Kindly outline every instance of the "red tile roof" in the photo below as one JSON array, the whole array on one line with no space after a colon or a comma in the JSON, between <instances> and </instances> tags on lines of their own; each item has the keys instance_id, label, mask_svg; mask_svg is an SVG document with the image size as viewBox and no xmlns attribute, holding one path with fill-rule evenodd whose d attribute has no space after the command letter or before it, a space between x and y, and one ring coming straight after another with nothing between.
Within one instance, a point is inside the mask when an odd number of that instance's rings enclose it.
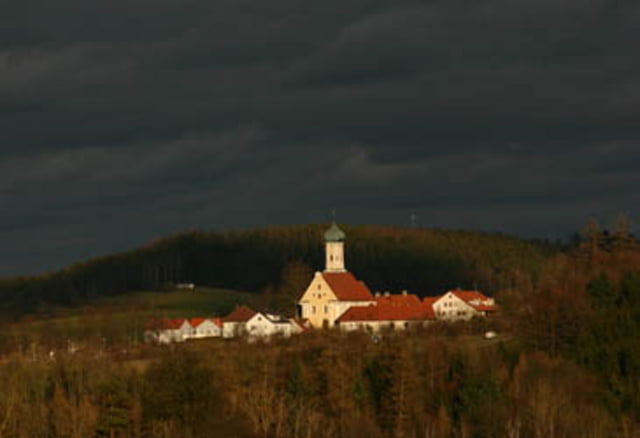
<instances>
[{"instance_id":1,"label":"red tile roof","mask_svg":"<svg viewBox=\"0 0 640 438\"><path fill-rule=\"evenodd\" d=\"M176 319L162 318L156 320L150 321L147 325L147 329L164 330L170 329L174 330L178 330L186 320L184 319Z\"/></svg>"},{"instance_id":2,"label":"red tile roof","mask_svg":"<svg viewBox=\"0 0 640 438\"><path fill-rule=\"evenodd\" d=\"M237 306L228 316L224 318L224 322L245 322L252 318L256 313L256 312L249 308L245 306Z\"/></svg>"},{"instance_id":3,"label":"red tile roof","mask_svg":"<svg viewBox=\"0 0 640 438\"><path fill-rule=\"evenodd\" d=\"M379 321L378 312L378 307L374 305L370 305L368 306L357 306L351 307L340 316L337 320L338 323L356 321Z\"/></svg>"},{"instance_id":4,"label":"red tile roof","mask_svg":"<svg viewBox=\"0 0 640 438\"><path fill-rule=\"evenodd\" d=\"M487 296L478 291L468 291L457 289L451 292L463 301L479 300L483 301L489 299Z\"/></svg>"},{"instance_id":5,"label":"red tile roof","mask_svg":"<svg viewBox=\"0 0 640 438\"><path fill-rule=\"evenodd\" d=\"M423 300L423 305L428 306L432 306L437 300L441 298L441 297L437 296L439 297L424 297Z\"/></svg>"},{"instance_id":6,"label":"red tile roof","mask_svg":"<svg viewBox=\"0 0 640 438\"><path fill-rule=\"evenodd\" d=\"M405 305L389 304L383 302L377 305L361 306L355 306L350 308L342 315L338 318L337 322L368 321L422 321L436 318L433 311L426 308L416 297L417 304L411 305Z\"/></svg>"},{"instance_id":7,"label":"red tile roof","mask_svg":"<svg viewBox=\"0 0 640 438\"><path fill-rule=\"evenodd\" d=\"M357 280L352 273L348 272L343 273L322 273L323 277L333 292L339 300L346 301L372 301L375 299L364 282Z\"/></svg>"},{"instance_id":8,"label":"red tile roof","mask_svg":"<svg viewBox=\"0 0 640 438\"><path fill-rule=\"evenodd\" d=\"M489 312L498 310L495 304L489 304L491 299L485 295L478 291L466 291L458 289L451 292L461 299L474 308L479 311L485 311Z\"/></svg>"},{"instance_id":9,"label":"red tile roof","mask_svg":"<svg viewBox=\"0 0 640 438\"><path fill-rule=\"evenodd\" d=\"M223 323L221 318L193 318L189 320L190 324L195 328L197 327L206 321L210 321L211 322L215 325L219 327L222 327Z\"/></svg>"},{"instance_id":10,"label":"red tile roof","mask_svg":"<svg viewBox=\"0 0 640 438\"><path fill-rule=\"evenodd\" d=\"M376 296L375 300L378 305L401 306L410 307L414 306L418 308L421 304L420 300L417 295L409 294L405 295L401 294L394 294L396 295Z\"/></svg>"},{"instance_id":11,"label":"red tile roof","mask_svg":"<svg viewBox=\"0 0 640 438\"><path fill-rule=\"evenodd\" d=\"M475 305L474 308L479 311L492 312L498 311L498 306L496 305Z\"/></svg>"},{"instance_id":12,"label":"red tile roof","mask_svg":"<svg viewBox=\"0 0 640 438\"><path fill-rule=\"evenodd\" d=\"M190 324L195 328L207 320L207 318L193 318L189 320Z\"/></svg>"},{"instance_id":13,"label":"red tile roof","mask_svg":"<svg viewBox=\"0 0 640 438\"><path fill-rule=\"evenodd\" d=\"M433 307L433 305L437 299L440 297L425 297L422 302L422 306L424 310L428 316L428 319L435 319L436 317L435 311Z\"/></svg>"},{"instance_id":14,"label":"red tile roof","mask_svg":"<svg viewBox=\"0 0 640 438\"><path fill-rule=\"evenodd\" d=\"M424 306L423 307L418 299L416 305L410 306L398 306L382 304L378 306L379 318L384 321L403 320L422 320L431 319L428 314Z\"/></svg>"}]
</instances>

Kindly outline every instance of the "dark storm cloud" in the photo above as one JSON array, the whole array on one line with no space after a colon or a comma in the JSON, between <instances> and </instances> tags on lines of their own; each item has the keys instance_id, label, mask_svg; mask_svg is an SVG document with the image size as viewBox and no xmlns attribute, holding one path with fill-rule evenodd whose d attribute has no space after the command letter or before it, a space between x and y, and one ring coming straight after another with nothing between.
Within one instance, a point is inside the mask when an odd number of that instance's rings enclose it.
<instances>
[{"instance_id":1,"label":"dark storm cloud","mask_svg":"<svg viewBox=\"0 0 640 438\"><path fill-rule=\"evenodd\" d=\"M314 3L284 0L262 3L249 0L130 1L116 0L102 6L76 0L54 2L32 1L0 5L0 202L4 213L0 225L2 273L41 271L89 256L132 247L155 236L190 227L223 228L324 221L333 206L344 221L404 224L415 210L422 225L489 229L538 236L561 236L578 227L592 214L606 222L622 211L638 217L640 118L640 7L634 2L560 0L420 1L355 0Z\"/></svg>"}]
</instances>

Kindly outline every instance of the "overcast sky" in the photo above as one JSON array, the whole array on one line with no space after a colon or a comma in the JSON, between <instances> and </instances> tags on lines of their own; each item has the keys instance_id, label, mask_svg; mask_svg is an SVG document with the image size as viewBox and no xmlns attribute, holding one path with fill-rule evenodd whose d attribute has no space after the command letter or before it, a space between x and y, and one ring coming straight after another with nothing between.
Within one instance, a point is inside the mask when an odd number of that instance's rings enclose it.
<instances>
[{"instance_id":1,"label":"overcast sky","mask_svg":"<svg viewBox=\"0 0 640 438\"><path fill-rule=\"evenodd\" d=\"M341 222L409 225L412 211L421 226L489 230L530 237L565 237L593 216L608 224L621 212L640 220L640 4L636 1L521 0L439 1L326 0L319 2L292 0L114 0L99 2L80 0L13 0L0 4L0 275L38 273L89 257L136 247L156 237L187 229L226 229L327 221L334 207Z\"/></svg>"}]
</instances>

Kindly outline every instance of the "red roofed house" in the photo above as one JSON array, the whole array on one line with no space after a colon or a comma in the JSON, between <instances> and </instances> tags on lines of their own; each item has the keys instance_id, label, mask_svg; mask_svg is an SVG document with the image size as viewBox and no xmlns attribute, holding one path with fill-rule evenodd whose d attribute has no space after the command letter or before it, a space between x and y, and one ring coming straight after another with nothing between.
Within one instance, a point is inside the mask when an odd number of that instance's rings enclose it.
<instances>
[{"instance_id":1,"label":"red roofed house","mask_svg":"<svg viewBox=\"0 0 640 438\"><path fill-rule=\"evenodd\" d=\"M344 246L345 234L334 222L324 235L325 241L326 269L322 272L317 272L310 284L299 300L300 317L307 320L311 327L317 328L334 326L338 318L350 308L375 304L375 300L365 283L356 279L354 275L346 270L344 259Z\"/></svg>"},{"instance_id":2,"label":"red roofed house","mask_svg":"<svg viewBox=\"0 0 640 438\"><path fill-rule=\"evenodd\" d=\"M245 333L248 335L249 339L262 338L268 338L272 336L276 336L289 337L293 334L301 333L303 329L295 320L286 318L279 315L260 312L256 312L254 316L247 321L245 328Z\"/></svg>"},{"instance_id":3,"label":"red roofed house","mask_svg":"<svg viewBox=\"0 0 640 438\"><path fill-rule=\"evenodd\" d=\"M351 308L338 318L337 322L342 330L349 331L360 329L365 329L376 332L385 329L406 329L412 326L420 326L436 318L430 306L425 306L416 295L411 295L404 292L400 295L393 295L387 294L375 297L376 304L366 307L355 307Z\"/></svg>"},{"instance_id":4,"label":"red roofed house","mask_svg":"<svg viewBox=\"0 0 640 438\"><path fill-rule=\"evenodd\" d=\"M256 313L255 311L245 306L237 306L228 316L223 319L223 323L222 334L224 338L232 338L243 334L246 328L246 324Z\"/></svg>"},{"instance_id":5,"label":"red roofed house","mask_svg":"<svg viewBox=\"0 0 640 438\"><path fill-rule=\"evenodd\" d=\"M222 320L219 318L194 318L189 321L193 328L193 334L189 337L194 338L199 338L218 337L222 335Z\"/></svg>"},{"instance_id":6,"label":"red roofed house","mask_svg":"<svg viewBox=\"0 0 640 438\"><path fill-rule=\"evenodd\" d=\"M187 319L172 319L164 318L157 321L151 322L145 332L145 339L149 342L165 343L182 342L189 338L193 333L193 327Z\"/></svg>"},{"instance_id":7,"label":"red roofed house","mask_svg":"<svg viewBox=\"0 0 640 438\"><path fill-rule=\"evenodd\" d=\"M470 319L476 316L485 316L498 310L493 298L488 297L477 291L465 291L458 289L446 293L435 300L432 304L437 319L442 320L457 320L461 319L466 320Z\"/></svg>"}]
</instances>

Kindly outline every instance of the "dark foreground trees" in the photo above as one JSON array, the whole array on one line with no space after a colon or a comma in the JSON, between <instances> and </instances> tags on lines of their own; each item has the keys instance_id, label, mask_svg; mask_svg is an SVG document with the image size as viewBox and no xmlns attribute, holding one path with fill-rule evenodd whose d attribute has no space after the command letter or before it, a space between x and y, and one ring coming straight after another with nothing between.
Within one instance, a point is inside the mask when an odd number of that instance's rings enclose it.
<instances>
[{"instance_id":1,"label":"dark foreground trees","mask_svg":"<svg viewBox=\"0 0 640 438\"><path fill-rule=\"evenodd\" d=\"M16 357L0 367L0 437L212 437L403 437L407 438L484 437L556 437L575 438L637 437L638 425L630 412L610 409L607 386L594 373L566 359L528 350L519 341L491 342L476 336L449 337L428 333L390 334L377 343L365 334L342 335L333 332L307 334L294 339L266 343L206 342L153 350L150 359L123 363L107 357L91 358L89 353L36 362Z\"/></svg>"}]
</instances>

